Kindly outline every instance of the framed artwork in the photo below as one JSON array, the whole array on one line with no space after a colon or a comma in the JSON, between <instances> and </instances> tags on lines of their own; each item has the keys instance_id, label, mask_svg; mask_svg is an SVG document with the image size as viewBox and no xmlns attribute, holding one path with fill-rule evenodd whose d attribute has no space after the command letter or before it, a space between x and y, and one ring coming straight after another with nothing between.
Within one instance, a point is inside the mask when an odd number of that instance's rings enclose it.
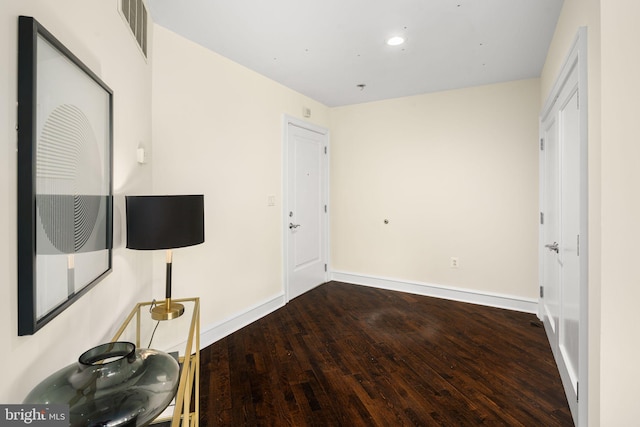
<instances>
[{"instance_id":1,"label":"framed artwork","mask_svg":"<svg viewBox=\"0 0 640 427\"><path fill-rule=\"evenodd\" d=\"M110 88L32 17L20 16L18 44L18 280L18 335L31 335L64 310L108 274L112 268L113 203L112 198L112 134L113 94Z\"/></svg>"}]
</instances>

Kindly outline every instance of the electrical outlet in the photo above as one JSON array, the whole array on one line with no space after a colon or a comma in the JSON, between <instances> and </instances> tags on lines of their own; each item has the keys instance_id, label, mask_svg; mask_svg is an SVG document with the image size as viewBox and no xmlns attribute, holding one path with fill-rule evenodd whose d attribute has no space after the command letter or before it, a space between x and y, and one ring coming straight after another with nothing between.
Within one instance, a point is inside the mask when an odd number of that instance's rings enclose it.
<instances>
[{"instance_id":1,"label":"electrical outlet","mask_svg":"<svg viewBox=\"0 0 640 427\"><path fill-rule=\"evenodd\" d=\"M459 267L459 261L458 257L451 257L450 260L450 267L456 269Z\"/></svg>"}]
</instances>

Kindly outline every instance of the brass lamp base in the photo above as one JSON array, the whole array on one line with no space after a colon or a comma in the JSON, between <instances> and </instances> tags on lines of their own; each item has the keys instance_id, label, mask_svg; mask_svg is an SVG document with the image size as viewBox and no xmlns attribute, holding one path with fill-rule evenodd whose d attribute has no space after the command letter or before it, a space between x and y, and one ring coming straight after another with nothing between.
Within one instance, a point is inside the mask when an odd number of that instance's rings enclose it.
<instances>
[{"instance_id":1,"label":"brass lamp base","mask_svg":"<svg viewBox=\"0 0 640 427\"><path fill-rule=\"evenodd\" d=\"M184 312L185 309L183 305L179 303L172 302L169 300L163 304L157 305L152 309L151 314L152 319L158 321L167 320L171 320L181 316Z\"/></svg>"}]
</instances>

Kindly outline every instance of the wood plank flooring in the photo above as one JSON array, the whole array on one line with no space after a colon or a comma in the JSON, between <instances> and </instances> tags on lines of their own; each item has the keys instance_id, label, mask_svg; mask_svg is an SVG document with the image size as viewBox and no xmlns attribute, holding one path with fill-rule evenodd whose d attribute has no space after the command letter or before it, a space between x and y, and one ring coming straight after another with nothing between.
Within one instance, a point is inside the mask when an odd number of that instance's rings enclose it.
<instances>
[{"instance_id":1,"label":"wood plank flooring","mask_svg":"<svg viewBox=\"0 0 640 427\"><path fill-rule=\"evenodd\" d=\"M572 420L557 370L543 329L534 315L335 282L329 282L295 299L284 307L201 351L201 393L200 420L202 426L504 426L573 426Z\"/></svg>"}]
</instances>

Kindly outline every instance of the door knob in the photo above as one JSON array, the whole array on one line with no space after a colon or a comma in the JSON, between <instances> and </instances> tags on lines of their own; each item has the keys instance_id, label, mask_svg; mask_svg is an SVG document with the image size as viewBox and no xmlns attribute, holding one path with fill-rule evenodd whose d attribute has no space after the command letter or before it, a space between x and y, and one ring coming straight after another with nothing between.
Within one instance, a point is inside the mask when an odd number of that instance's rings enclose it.
<instances>
[{"instance_id":1,"label":"door knob","mask_svg":"<svg viewBox=\"0 0 640 427\"><path fill-rule=\"evenodd\" d=\"M294 229L299 227L300 225L301 224L296 224L290 223L289 225L289 229Z\"/></svg>"},{"instance_id":2,"label":"door knob","mask_svg":"<svg viewBox=\"0 0 640 427\"><path fill-rule=\"evenodd\" d=\"M554 244L546 244L545 247L547 248L551 251L556 251L554 252L559 253L558 243L556 242L552 243Z\"/></svg>"}]
</instances>

